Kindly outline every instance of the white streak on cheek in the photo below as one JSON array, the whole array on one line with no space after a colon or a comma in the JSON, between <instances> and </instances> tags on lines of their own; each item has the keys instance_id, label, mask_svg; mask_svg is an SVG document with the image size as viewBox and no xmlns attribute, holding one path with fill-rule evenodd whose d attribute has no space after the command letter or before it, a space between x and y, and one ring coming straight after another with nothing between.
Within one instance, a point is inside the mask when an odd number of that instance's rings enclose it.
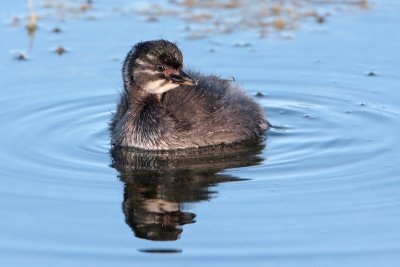
<instances>
[{"instance_id":1,"label":"white streak on cheek","mask_svg":"<svg viewBox=\"0 0 400 267\"><path fill-rule=\"evenodd\" d=\"M151 92L155 90L160 87L162 82L164 81L162 80L155 80L157 81L152 81L145 84L144 85L143 87L146 91Z\"/></svg>"},{"instance_id":2,"label":"white streak on cheek","mask_svg":"<svg viewBox=\"0 0 400 267\"><path fill-rule=\"evenodd\" d=\"M150 82L149 82L144 85L143 88L148 92L156 94L160 94L175 88L179 86L178 84L175 84L171 82L169 82L165 84L163 84L165 80L158 80Z\"/></svg>"},{"instance_id":3,"label":"white streak on cheek","mask_svg":"<svg viewBox=\"0 0 400 267\"><path fill-rule=\"evenodd\" d=\"M141 73L150 74L152 75L159 74L159 72L147 69L142 69L144 70L135 70L134 73L137 74Z\"/></svg>"}]
</instances>

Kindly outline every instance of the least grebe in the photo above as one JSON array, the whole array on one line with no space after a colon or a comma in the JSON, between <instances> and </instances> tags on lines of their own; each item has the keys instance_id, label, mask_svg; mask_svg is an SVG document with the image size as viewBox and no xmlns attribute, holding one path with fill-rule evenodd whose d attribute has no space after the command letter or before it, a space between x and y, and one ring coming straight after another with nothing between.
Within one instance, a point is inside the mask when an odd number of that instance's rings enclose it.
<instances>
[{"instance_id":1,"label":"least grebe","mask_svg":"<svg viewBox=\"0 0 400 267\"><path fill-rule=\"evenodd\" d=\"M116 146L130 147L148 150L165 150L194 148L243 142L260 136L268 127L268 123L259 105L252 99L244 94L236 84L229 80L223 79L213 75L204 75L191 71L183 72L183 54L175 44L165 40L156 40L137 43L131 50L124 61L122 71L124 87L119 104L110 125L112 143Z\"/></svg>"}]
</instances>

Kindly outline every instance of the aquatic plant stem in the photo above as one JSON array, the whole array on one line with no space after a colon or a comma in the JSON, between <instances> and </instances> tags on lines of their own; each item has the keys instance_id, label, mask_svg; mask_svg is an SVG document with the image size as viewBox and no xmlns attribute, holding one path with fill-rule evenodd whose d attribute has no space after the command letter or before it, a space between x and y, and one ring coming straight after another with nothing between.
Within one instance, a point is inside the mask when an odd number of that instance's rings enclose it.
<instances>
[{"instance_id":1,"label":"aquatic plant stem","mask_svg":"<svg viewBox=\"0 0 400 267\"><path fill-rule=\"evenodd\" d=\"M29 18L27 26L28 31L31 35L36 30L37 24L36 15L34 11L34 7L33 0L28 0L29 14Z\"/></svg>"}]
</instances>

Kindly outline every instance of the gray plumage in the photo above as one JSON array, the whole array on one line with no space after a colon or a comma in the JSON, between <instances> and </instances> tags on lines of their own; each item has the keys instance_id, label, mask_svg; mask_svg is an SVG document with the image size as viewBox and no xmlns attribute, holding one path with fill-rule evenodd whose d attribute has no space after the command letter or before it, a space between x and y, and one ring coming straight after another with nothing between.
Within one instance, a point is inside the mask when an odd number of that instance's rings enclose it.
<instances>
[{"instance_id":1,"label":"gray plumage","mask_svg":"<svg viewBox=\"0 0 400 267\"><path fill-rule=\"evenodd\" d=\"M175 44L162 40L138 43L128 54L123 67L124 89L115 114L110 124L111 140L113 145L118 146L131 147L148 150L163 150L192 148L237 143L259 137L268 127L268 123L259 105L252 99L243 93L237 85L232 82L213 75L207 76L189 70L187 74L181 71L182 65L182 54Z\"/></svg>"}]
</instances>

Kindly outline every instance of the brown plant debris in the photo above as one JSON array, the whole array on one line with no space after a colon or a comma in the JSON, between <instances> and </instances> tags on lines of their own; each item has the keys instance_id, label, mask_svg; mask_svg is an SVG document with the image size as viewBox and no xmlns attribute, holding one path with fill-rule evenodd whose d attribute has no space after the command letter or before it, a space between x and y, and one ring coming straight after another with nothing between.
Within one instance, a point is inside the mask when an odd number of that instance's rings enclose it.
<instances>
[{"instance_id":1,"label":"brown plant debris","mask_svg":"<svg viewBox=\"0 0 400 267\"><path fill-rule=\"evenodd\" d=\"M62 55L68 51L62 46L60 46L54 50L55 53L61 56Z\"/></svg>"},{"instance_id":2,"label":"brown plant debris","mask_svg":"<svg viewBox=\"0 0 400 267\"><path fill-rule=\"evenodd\" d=\"M261 38L269 36L271 32L292 30L298 28L304 22L313 22L317 25L322 25L327 23L326 18L331 15L340 12L356 10L362 10L370 8L368 0L286 0L268 1L262 0L258 1L248 0L169 0L166 4L154 3L136 10L137 13L146 17L156 18L160 20L164 17L175 17L182 20L190 26L184 28L189 30L186 35L191 38L198 36L204 37L214 34L224 34L233 32L239 30L257 30Z\"/></svg>"}]
</instances>

